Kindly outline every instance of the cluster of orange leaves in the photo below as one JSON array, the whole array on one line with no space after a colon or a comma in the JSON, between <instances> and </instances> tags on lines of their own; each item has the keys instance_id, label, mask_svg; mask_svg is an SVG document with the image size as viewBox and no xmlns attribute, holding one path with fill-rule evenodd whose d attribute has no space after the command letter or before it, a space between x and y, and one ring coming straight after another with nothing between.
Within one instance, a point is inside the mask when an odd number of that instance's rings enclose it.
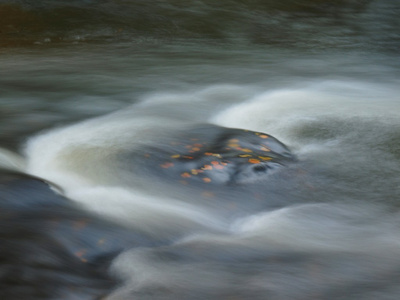
<instances>
[{"instance_id":1,"label":"cluster of orange leaves","mask_svg":"<svg viewBox=\"0 0 400 300\"><path fill-rule=\"evenodd\" d=\"M239 139L229 139L226 150L234 149L248 154L239 154L238 157L247 158L249 163L253 164L257 164L263 161L267 161L273 159L268 156L254 156L253 151L253 150L246 148L241 147ZM218 170L222 170L227 164L227 162L220 162L215 160L210 162L210 164L206 164L199 169L193 169L189 172L185 172L181 173L181 178L189 178L197 175L205 171ZM189 153L199 152L204 145L200 143L195 143L193 144L185 145L185 147ZM193 159L193 157L188 155L176 154L169 156L173 159L184 158L189 159ZM169 161L159 165L163 168L167 169L174 166L174 162ZM208 152L204 152L204 156L213 156L222 159L222 155L218 153ZM263 139L268 138L268 135L261 133L256 132L255 135ZM261 144L261 150L267 152L271 150ZM203 177L202 180L207 183L212 181L207 177ZM199 139L192 139L193 141L197 141Z\"/></svg>"}]
</instances>

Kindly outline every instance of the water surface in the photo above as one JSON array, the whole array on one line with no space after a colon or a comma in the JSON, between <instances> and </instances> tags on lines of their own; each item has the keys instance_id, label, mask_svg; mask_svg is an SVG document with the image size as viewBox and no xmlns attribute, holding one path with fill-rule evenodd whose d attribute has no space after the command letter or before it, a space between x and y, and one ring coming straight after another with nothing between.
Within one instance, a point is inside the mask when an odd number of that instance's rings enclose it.
<instances>
[{"instance_id":1,"label":"water surface","mask_svg":"<svg viewBox=\"0 0 400 300\"><path fill-rule=\"evenodd\" d=\"M59 186L65 196L87 210L156 241L162 240L162 246L133 247L116 257L106 272L123 283L107 293L109 299L399 299L398 277L400 271L399 216L400 127L399 76L399 4L395 1L236 1L189 1L184 4L174 1L105 1L3 1L0 5L0 107L1 141L0 165L40 177ZM298 158L296 165L260 182L214 188L183 185L136 164L144 146L162 150L175 133L205 123L269 133L286 144ZM71 291L64 299L75 299Z\"/></svg>"}]
</instances>

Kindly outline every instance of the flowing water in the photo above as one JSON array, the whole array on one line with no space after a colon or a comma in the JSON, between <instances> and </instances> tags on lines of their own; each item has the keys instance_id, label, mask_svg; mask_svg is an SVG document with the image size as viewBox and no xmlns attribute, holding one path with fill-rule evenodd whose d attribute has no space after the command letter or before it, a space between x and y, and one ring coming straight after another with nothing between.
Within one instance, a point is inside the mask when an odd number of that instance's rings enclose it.
<instances>
[{"instance_id":1,"label":"flowing water","mask_svg":"<svg viewBox=\"0 0 400 300\"><path fill-rule=\"evenodd\" d=\"M250 1L229 0L219 1L136 1L126 0L24 1L0 1L0 166L40 177L60 187L61 193L85 209L162 243L158 246L133 247L118 255L106 272L121 281L105 299L399 299L400 259L400 83L400 4L397 0L333 1L316 0ZM188 186L168 179L149 168L142 167L143 147L163 149L175 133L204 123L269 133L287 145L298 158L295 166L280 169L280 174L256 183L244 183L237 186Z\"/></svg>"}]
</instances>

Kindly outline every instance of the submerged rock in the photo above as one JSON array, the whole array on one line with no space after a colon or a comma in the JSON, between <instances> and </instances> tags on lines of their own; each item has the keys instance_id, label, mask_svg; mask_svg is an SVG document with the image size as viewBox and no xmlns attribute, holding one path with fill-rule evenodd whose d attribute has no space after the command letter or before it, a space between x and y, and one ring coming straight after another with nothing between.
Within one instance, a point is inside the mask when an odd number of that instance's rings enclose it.
<instances>
[{"instance_id":1,"label":"submerged rock","mask_svg":"<svg viewBox=\"0 0 400 300\"><path fill-rule=\"evenodd\" d=\"M147 238L142 235L82 210L73 202L52 191L47 183L40 179L24 174L0 170L0 238L1 242L0 253L0 299L93 299L107 293L117 282L106 273L109 263L117 254L126 249L137 246L154 245L154 240L150 242Z\"/></svg>"},{"instance_id":2,"label":"submerged rock","mask_svg":"<svg viewBox=\"0 0 400 300\"><path fill-rule=\"evenodd\" d=\"M239 129L226 128L210 125L204 125L181 132L168 141L164 141L159 148L153 146L144 149L145 164L150 165L164 176L172 177L179 180L183 183L192 183L224 185L240 184L265 180L272 173L284 166L295 162L296 158L285 145L273 137L265 133Z\"/></svg>"},{"instance_id":3,"label":"submerged rock","mask_svg":"<svg viewBox=\"0 0 400 300\"><path fill-rule=\"evenodd\" d=\"M0 265L2 269L0 276L0 298L11 299L37 298L44 299L56 299L76 297L80 299L91 299L109 293L117 281L106 273L110 263L121 251L139 247L146 247L150 248L170 244L168 238L150 236L136 228L124 227L81 209L76 203L54 192L52 184L26 174L0 170L0 238L2 245L0 252ZM180 191L193 186L201 191L198 196L199 202L226 217L258 210L268 205L285 204L278 195L265 200L264 181L273 173L285 166L296 161L295 157L286 146L273 137L263 133L237 129L233 129L210 125L202 125L161 137L156 144L146 145L132 155L136 164L124 164L129 167L133 166L135 174L140 173L139 165L152 172L143 174L154 184L160 176L168 182L167 189L159 188L165 193ZM260 188L248 188L247 183L261 182ZM230 191L230 198L218 193ZM229 187L221 190L221 186Z\"/></svg>"}]
</instances>

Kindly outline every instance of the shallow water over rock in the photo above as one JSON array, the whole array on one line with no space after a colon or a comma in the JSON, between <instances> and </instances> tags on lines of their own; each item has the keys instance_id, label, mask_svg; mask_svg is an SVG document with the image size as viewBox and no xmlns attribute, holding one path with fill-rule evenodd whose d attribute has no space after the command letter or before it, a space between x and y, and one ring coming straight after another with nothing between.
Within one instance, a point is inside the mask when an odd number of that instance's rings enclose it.
<instances>
[{"instance_id":1,"label":"shallow water over rock","mask_svg":"<svg viewBox=\"0 0 400 300\"><path fill-rule=\"evenodd\" d=\"M5 246L0 249L0 299L23 299L180 299L305 299L399 299L399 183L400 162L399 81L399 4L395 1L247 1L189 1L184 5L175 1L10 1L0 3L0 207L0 238Z\"/></svg>"}]
</instances>

